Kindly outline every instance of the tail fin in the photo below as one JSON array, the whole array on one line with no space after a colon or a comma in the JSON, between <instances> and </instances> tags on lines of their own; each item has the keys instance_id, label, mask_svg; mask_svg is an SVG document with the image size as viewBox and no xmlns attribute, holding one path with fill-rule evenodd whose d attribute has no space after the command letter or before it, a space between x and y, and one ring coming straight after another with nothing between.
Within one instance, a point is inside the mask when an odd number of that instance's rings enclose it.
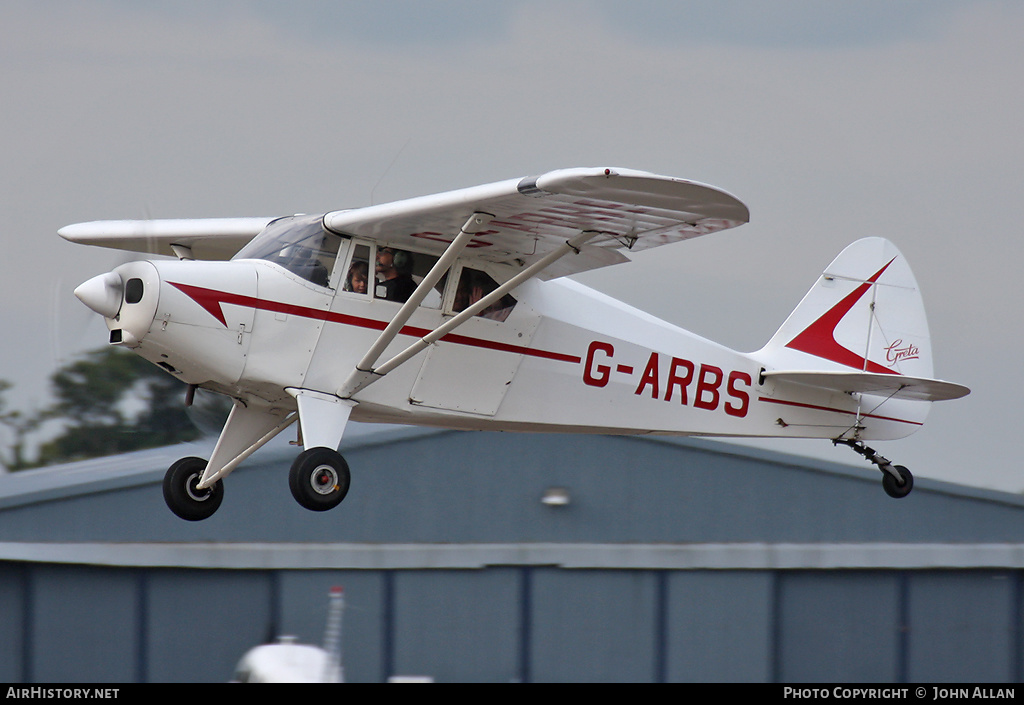
<instances>
[{"instance_id":1,"label":"tail fin","mask_svg":"<svg viewBox=\"0 0 1024 705\"><path fill-rule=\"evenodd\" d=\"M898 396L928 401L962 396L969 391L962 386L934 380L930 337L923 304L916 280L904 257L892 243L884 239L873 237L854 242L839 254L764 348L755 355L769 367L767 374L797 382L836 390Z\"/></svg>"}]
</instances>

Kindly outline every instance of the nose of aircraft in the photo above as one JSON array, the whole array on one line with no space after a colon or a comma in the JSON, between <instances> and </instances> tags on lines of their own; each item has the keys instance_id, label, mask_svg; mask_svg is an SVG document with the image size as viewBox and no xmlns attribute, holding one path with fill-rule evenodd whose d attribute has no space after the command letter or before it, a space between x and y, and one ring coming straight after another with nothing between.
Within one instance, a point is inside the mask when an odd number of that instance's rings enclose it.
<instances>
[{"instance_id":1,"label":"nose of aircraft","mask_svg":"<svg viewBox=\"0 0 1024 705\"><path fill-rule=\"evenodd\" d=\"M109 272L94 277L78 286L74 291L75 296L90 309L109 319L113 319L119 312L123 295L123 285L121 277L114 272Z\"/></svg>"}]
</instances>

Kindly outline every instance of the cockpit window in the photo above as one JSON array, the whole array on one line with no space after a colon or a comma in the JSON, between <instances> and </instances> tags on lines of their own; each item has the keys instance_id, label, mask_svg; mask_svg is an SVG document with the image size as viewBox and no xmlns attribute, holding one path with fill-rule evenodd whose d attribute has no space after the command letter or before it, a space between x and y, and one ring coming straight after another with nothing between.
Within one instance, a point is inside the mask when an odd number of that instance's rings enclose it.
<instances>
[{"instance_id":1,"label":"cockpit window","mask_svg":"<svg viewBox=\"0 0 1024 705\"><path fill-rule=\"evenodd\" d=\"M321 215L311 216L294 216L277 219L268 224L260 234L238 252L233 259L261 259L279 264L289 271L319 286L328 286L341 241L340 236L323 230Z\"/></svg>"}]
</instances>

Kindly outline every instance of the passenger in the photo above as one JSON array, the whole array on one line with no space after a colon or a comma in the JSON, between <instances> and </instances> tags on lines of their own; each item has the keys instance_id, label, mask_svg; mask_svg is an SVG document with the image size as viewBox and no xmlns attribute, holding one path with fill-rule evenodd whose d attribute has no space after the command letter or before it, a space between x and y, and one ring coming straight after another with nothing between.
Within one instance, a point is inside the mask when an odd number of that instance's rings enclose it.
<instances>
[{"instance_id":1,"label":"passenger","mask_svg":"<svg viewBox=\"0 0 1024 705\"><path fill-rule=\"evenodd\" d=\"M347 276L345 290L360 294L366 294L368 282L368 262L364 261L355 261L351 266Z\"/></svg>"},{"instance_id":2,"label":"passenger","mask_svg":"<svg viewBox=\"0 0 1024 705\"><path fill-rule=\"evenodd\" d=\"M457 289L453 310L459 312L476 303L496 289L498 285L491 277L483 272L467 268L463 270ZM499 299L475 314L480 317L498 321L505 321L516 302L510 294L506 294Z\"/></svg>"},{"instance_id":3,"label":"passenger","mask_svg":"<svg viewBox=\"0 0 1024 705\"><path fill-rule=\"evenodd\" d=\"M486 293L484 283L484 274L476 270L464 268L458 284L454 303L453 304L453 311L460 312L464 310L481 299Z\"/></svg>"},{"instance_id":4,"label":"passenger","mask_svg":"<svg viewBox=\"0 0 1024 705\"><path fill-rule=\"evenodd\" d=\"M501 322L505 321L511 312L515 304L515 300L510 294L505 294L502 298L497 301L486 308L478 314L481 317Z\"/></svg>"},{"instance_id":5,"label":"passenger","mask_svg":"<svg viewBox=\"0 0 1024 705\"><path fill-rule=\"evenodd\" d=\"M463 274L460 278L457 285L455 297L453 303L453 311L460 312L466 309L469 305L469 277L467 276L468 270L463 270Z\"/></svg>"},{"instance_id":6,"label":"passenger","mask_svg":"<svg viewBox=\"0 0 1024 705\"><path fill-rule=\"evenodd\" d=\"M416 284L411 275L413 267L413 259L411 254L407 252L390 248L382 248L378 251L376 263L376 273L379 280L378 288L382 286L386 290L382 298L388 300L403 303L407 301L416 288Z\"/></svg>"}]
</instances>

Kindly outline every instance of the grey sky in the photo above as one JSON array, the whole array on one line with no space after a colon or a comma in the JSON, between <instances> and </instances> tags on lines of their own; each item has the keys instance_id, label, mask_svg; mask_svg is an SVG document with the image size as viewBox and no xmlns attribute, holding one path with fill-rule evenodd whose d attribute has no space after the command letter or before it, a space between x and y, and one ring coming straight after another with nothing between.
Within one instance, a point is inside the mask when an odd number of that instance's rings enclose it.
<instances>
[{"instance_id":1,"label":"grey sky","mask_svg":"<svg viewBox=\"0 0 1024 705\"><path fill-rule=\"evenodd\" d=\"M762 1L518 2L168 2L8 0L0 5L0 217L6 254L0 262L1 377L17 384L8 399L21 408L44 403L53 366L105 343L105 328L70 293L78 283L128 258L125 254L72 246L54 234L66 223L109 218L262 215L323 211L439 191L570 166L624 166L709 182L733 192L749 205L753 221L742 228L637 257L635 262L581 277L585 282L712 339L746 351L763 345L832 257L857 237L882 234L906 254L925 293L935 350L937 376L973 387L966 400L935 405L928 425L911 438L877 447L919 475L1017 491L1024 488L1013 432L1024 386L1014 371L1022 331L1021 237L1024 94L1020 87L1024 5L1012 0L885 2ZM859 458L826 442L793 441L769 446L859 465ZM668 299L656 284L673 282Z\"/></svg>"}]
</instances>

